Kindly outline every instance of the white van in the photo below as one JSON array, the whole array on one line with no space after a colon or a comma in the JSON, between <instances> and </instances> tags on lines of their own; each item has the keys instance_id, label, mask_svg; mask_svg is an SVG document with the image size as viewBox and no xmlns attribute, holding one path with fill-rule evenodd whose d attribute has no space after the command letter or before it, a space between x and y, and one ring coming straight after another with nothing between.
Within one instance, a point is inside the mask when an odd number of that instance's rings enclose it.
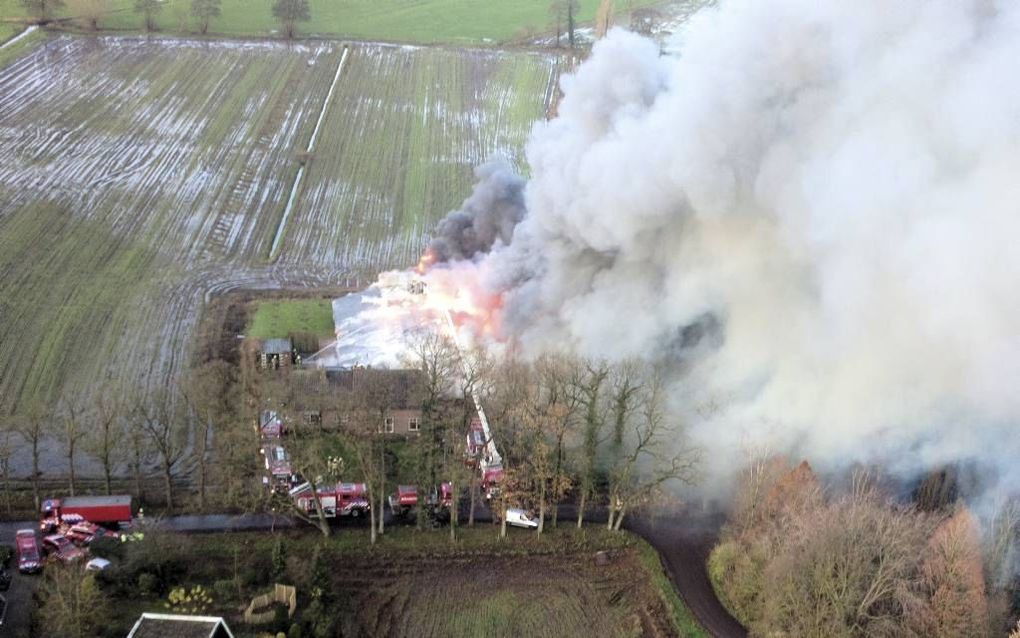
<instances>
[{"instance_id":1,"label":"white van","mask_svg":"<svg viewBox=\"0 0 1020 638\"><path fill-rule=\"evenodd\" d=\"M525 510L517 508L509 508L506 512L506 521L508 525L526 528L538 528L538 521L529 516Z\"/></svg>"}]
</instances>

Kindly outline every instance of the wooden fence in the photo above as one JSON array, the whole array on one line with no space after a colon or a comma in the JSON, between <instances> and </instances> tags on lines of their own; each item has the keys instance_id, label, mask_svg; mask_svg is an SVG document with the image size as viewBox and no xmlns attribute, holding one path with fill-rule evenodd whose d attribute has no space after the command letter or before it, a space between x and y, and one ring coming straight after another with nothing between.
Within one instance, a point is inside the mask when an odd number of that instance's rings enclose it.
<instances>
[{"instance_id":1,"label":"wooden fence","mask_svg":"<svg viewBox=\"0 0 1020 638\"><path fill-rule=\"evenodd\" d=\"M246 624L263 624L271 622L275 619L275 610L271 609L261 612L255 610L264 609L275 603L282 603L287 605L288 611L288 618L293 617L296 610L296 587L288 585L275 584L272 592L255 597L244 611L243 618Z\"/></svg>"}]
</instances>

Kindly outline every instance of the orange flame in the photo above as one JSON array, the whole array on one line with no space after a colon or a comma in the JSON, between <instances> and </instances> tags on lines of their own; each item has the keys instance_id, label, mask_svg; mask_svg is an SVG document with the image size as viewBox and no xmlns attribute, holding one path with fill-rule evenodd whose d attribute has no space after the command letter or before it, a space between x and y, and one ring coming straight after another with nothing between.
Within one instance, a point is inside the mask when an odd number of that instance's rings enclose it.
<instances>
[{"instance_id":1,"label":"orange flame","mask_svg":"<svg viewBox=\"0 0 1020 638\"><path fill-rule=\"evenodd\" d=\"M433 250L429 247L423 254L419 260L417 266L414 268L419 275L424 275L427 270L437 261L437 256Z\"/></svg>"}]
</instances>

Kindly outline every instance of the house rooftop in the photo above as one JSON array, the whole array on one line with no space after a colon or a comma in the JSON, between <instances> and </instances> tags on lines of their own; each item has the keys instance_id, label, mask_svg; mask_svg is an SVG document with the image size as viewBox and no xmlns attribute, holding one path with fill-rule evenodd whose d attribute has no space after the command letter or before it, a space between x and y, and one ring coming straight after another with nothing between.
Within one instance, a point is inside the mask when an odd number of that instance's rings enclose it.
<instances>
[{"instance_id":1,"label":"house rooftop","mask_svg":"<svg viewBox=\"0 0 1020 638\"><path fill-rule=\"evenodd\" d=\"M232 633L222 617L178 615L173 614L143 613L126 638L234 638Z\"/></svg>"},{"instance_id":2,"label":"house rooftop","mask_svg":"<svg viewBox=\"0 0 1020 638\"><path fill-rule=\"evenodd\" d=\"M278 338L274 339L268 339L263 342L262 351L267 354L288 354L292 352L293 348L291 339L287 338Z\"/></svg>"},{"instance_id":3,"label":"house rooftop","mask_svg":"<svg viewBox=\"0 0 1020 638\"><path fill-rule=\"evenodd\" d=\"M378 281L362 291L348 294L332 302L336 340L332 357L320 356L316 364L326 368L351 368L362 366L393 368L405 367L408 356L408 337L421 328L431 326L446 330L446 317L427 304L420 285L409 272L391 272L381 274Z\"/></svg>"}]
</instances>

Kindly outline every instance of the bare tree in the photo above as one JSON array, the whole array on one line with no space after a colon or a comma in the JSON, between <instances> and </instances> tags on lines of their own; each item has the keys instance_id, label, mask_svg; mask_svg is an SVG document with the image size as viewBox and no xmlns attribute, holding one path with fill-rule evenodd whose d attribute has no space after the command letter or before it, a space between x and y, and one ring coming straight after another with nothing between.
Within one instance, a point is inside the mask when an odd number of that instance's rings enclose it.
<instances>
[{"instance_id":1,"label":"bare tree","mask_svg":"<svg viewBox=\"0 0 1020 638\"><path fill-rule=\"evenodd\" d=\"M761 620L752 624L752 630L763 635L896 637L909 634L907 609L911 603L905 594L916 577L919 557L931 528L929 519L910 510L889 506L864 482L858 482L862 487L827 506L813 508L796 517L786 529L786 540L781 552L766 566L763 584L764 612Z\"/></svg>"},{"instance_id":2,"label":"bare tree","mask_svg":"<svg viewBox=\"0 0 1020 638\"><path fill-rule=\"evenodd\" d=\"M163 9L163 3L159 0L135 0L134 11L143 15L145 24L146 31L151 32L157 30L158 26L156 22L156 17Z\"/></svg>"},{"instance_id":3,"label":"bare tree","mask_svg":"<svg viewBox=\"0 0 1020 638\"><path fill-rule=\"evenodd\" d=\"M574 484L568 466L568 437L573 436L578 426L578 413L580 405L578 398L572 387L572 376L577 364L576 360L561 356L546 356L538 359L535 364L535 376L541 387L540 391L545 410L550 416L548 434L551 438L552 452L555 460L550 487L550 496L552 503L552 523L555 528L558 522L558 505Z\"/></svg>"},{"instance_id":4,"label":"bare tree","mask_svg":"<svg viewBox=\"0 0 1020 638\"><path fill-rule=\"evenodd\" d=\"M221 0L192 0L191 5L191 14L198 21L200 33L204 35L207 33L211 19L221 15Z\"/></svg>"},{"instance_id":5,"label":"bare tree","mask_svg":"<svg viewBox=\"0 0 1020 638\"><path fill-rule=\"evenodd\" d=\"M559 48L561 44L563 26L566 16L566 4L565 0L551 0L548 9L551 22L555 32L555 47Z\"/></svg>"},{"instance_id":6,"label":"bare tree","mask_svg":"<svg viewBox=\"0 0 1020 638\"><path fill-rule=\"evenodd\" d=\"M54 16L54 14L65 6L64 0L20 0L22 7L40 23L45 23L51 20Z\"/></svg>"},{"instance_id":7,"label":"bare tree","mask_svg":"<svg viewBox=\"0 0 1020 638\"><path fill-rule=\"evenodd\" d=\"M185 395L192 410L196 417L195 439L192 454L197 464L199 504L201 511L206 509L206 496L209 473L210 450L216 424L225 424L232 416L236 400L234 372L233 366L221 360L217 359L204 364L194 371L188 380Z\"/></svg>"},{"instance_id":8,"label":"bare tree","mask_svg":"<svg viewBox=\"0 0 1020 638\"><path fill-rule=\"evenodd\" d=\"M76 492L76 476L75 459L79 444L87 433L83 426L83 409L74 401L64 399L58 406L58 411L60 422L59 435L64 447L65 455L68 461L69 477L69 492L72 497Z\"/></svg>"},{"instance_id":9,"label":"bare tree","mask_svg":"<svg viewBox=\"0 0 1020 638\"><path fill-rule=\"evenodd\" d=\"M109 600L96 582L95 573L87 572L80 564L54 569L46 569L44 575L45 585L39 588L41 601L40 616L44 635L66 638L91 638L101 634L107 620L109 611Z\"/></svg>"},{"instance_id":10,"label":"bare tree","mask_svg":"<svg viewBox=\"0 0 1020 638\"><path fill-rule=\"evenodd\" d=\"M370 504L370 541L373 546L384 529L383 525L385 496L385 443L380 425L391 403L392 391L391 376L375 374L351 391L343 390L336 393L333 406L336 414L341 415L340 424L355 467L366 486L366 497Z\"/></svg>"},{"instance_id":11,"label":"bare tree","mask_svg":"<svg viewBox=\"0 0 1020 638\"><path fill-rule=\"evenodd\" d=\"M581 455L580 496L577 519L577 527L582 528L588 500L594 495L597 467L597 457L605 423L605 407L604 403L605 387L610 369L606 362L582 361L576 372L573 388L583 415L583 438Z\"/></svg>"},{"instance_id":12,"label":"bare tree","mask_svg":"<svg viewBox=\"0 0 1020 638\"><path fill-rule=\"evenodd\" d=\"M133 477L135 497L141 502L145 501L144 484L144 476L147 464L151 461L152 450L147 434L141 424L143 419L140 404L136 403L132 409L128 418L121 422L122 431L121 436L128 444L129 468Z\"/></svg>"},{"instance_id":13,"label":"bare tree","mask_svg":"<svg viewBox=\"0 0 1020 638\"><path fill-rule=\"evenodd\" d=\"M387 453L383 425L387 416L398 400L399 373L383 370L370 371L362 370L359 375L360 383L354 387L358 397L359 414L355 416L348 414L341 420L354 421L359 430L359 435L367 449L364 451L372 450L375 458L365 462L366 471L374 477L374 493L373 510L379 513L375 521L377 534L383 534L385 530L385 513L387 485ZM417 400L416 388L411 388L411 395L403 398L412 402Z\"/></svg>"},{"instance_id":14,"label":"bare tree","mask_svg":"<svg viewBox=\"0 0 1020 638\"><path fill-rule=\"evenodd\" d=\"M139 405L140 424L149 444L159 459L164 481L165 502L168 510L172 511L174 507L174 497L173 480L179 464L187 452L188 419L181 398L165 391L152 394L148 401L143 400Z\"/></svg>"},{"instance_id":15,"label":"bare tree","mask_svg":"<svg viewBox=\"0 0 1020 638\"><path fill-rule=\"evenodd\" d=\"M295 432L291 435L288 444L291 466L307 483L313 505L313 512L309 513L296 506L294 499L286 495L281 495L291 510L299 519L317 527L324 537L328 537L332 534L328 519L319 494L323 486L333 486L341 479L346 463L340 454L341 446L336 434L299 434Z\"/></svg>"},{"instance_id":16,"label":"bare tree","mask_svg":"<svg viewBox=\"0 0 1020 638\"><path fill-rule=\"evenodd\" d=\"M567 18L567 26L568 40L570 48L574 50L576 43L575 33L576 21L576 15L579 9L579 0L564 0L565 4L565 10Z\"/></svg>"},{"instance_id":17,"label":"bare tree","mask_svg":"<svg viewBox=\"0 0 1020 638\"><path fill-rule=\"evenodd\" d=\"M40 402L33 402L19 415L15 416L14 429L29 446L32 465L31 482L35 509L38 511L41 505L39 486L39 480L42 474L40 467L40 447L48 432L51 427L50 416Z\"/></svg>"},{"instance_id":18,"label":"bare tree","mask_svg":"<svg viewBox=\"0 0 1020 638\"><path fill-rule=\"evenodd\" d=\"M112 477L119 461L126 456L122 447L124 439L124 433L123 424L119 422L122 416L121 404L106 393L96 394L93 411L94 419L93 427L88 430L84 443L88 452L98 459L103 468L105 491L107 495L112 494Z\"/></svg>"},{"instance_id":19,"label":"bare tree","mask_svg":"<svg viewBox=\"0 0 1020 638\"><path fill-rule=\"evenodd\" d=\"M664 485L671 482L691 484L696 480L701 455L699 450L684 444L678 428L669 425L665 402L665 388L661 370L653 367L646 372L639 394L621 395L622 390L629 392L634 383L629 380L618 386L615 404L618 411L629 412L629 403L639 397L639 418L624 417L624 421L632 424L629 436L625 436L621 445L622 450L609 472L609 513L607 527L612 530L619 530L627 512L656 498ZM626 405L620 406L620 396L627 396Z\"/></svg>"},{"instance_id":20,"label":"bare tree","mask_svg":"<svg viewBox=\"0 0 1020 638\"><path fill-rule=\"evenodd\" d=\"M5 510L9 515L12 510L12 503L10 483L10 463L14 453L13 434L8 422L5 419L0 427L0 489L2 489Z\"/></svg>"},{"instance_id":21,"label":"bare tree","mask_svg":"<svg viewBox=\"0 0 1020 638\"><path fill-rule=\"evenodd\" d=\"M275 0L272 7L272 12L274 16L280 23L288 39L293 39L296 33L297 23L310 21L310 9L308 0Z\"/></svg>"},{"instance_id":22,"label":"bare tree","mask_svg":"<svg viewBox=\"0 0 1020 638\"><path fill-rule=\"evenodd\" d=\"M443 456L450 452L445 448L446 428L450 426L449 402L443 400L455 390L457 377L461 374L461 363L457 346L450 337L431 328L424 328L408 334L406 364L419 372L417 393L421 400L422 415L419 434L416 441L417 461L416 475L420 494L424 495L439 483L437 472L443 462ZM425 516L418 515L417 527L424 528ZM419 512L424 511L420 503Z\"/></svg>"},{"instance_id":23,"label":"bare tree","mask_svg":"<svg viewBox=\"0 0 1020 638\"><path fill-rule=\"evenodd\" d=\"M99 30L99 21L107 10L106 0L67 0L71 14L75 16L84 28L94 31Z\"/></svg>"},{"instance_id":24,"label":"bare tree","mask_svg":"<svg viewBox=\"0 0 1020 638\"><path fill-rule=\"evenodd\" d=\"M595 32L595 38L600 39L604 38L613 23L614 11L614 4L613 0L600 0L596 15Z\"/></svg>"},{"instance_id":25,"label":"bare tree","mask_svg":"<svg viewBox=\"0 0 1020 638\"><path fill-rule=\"evenodd\" d=\"M976 520L966 508L960 507L955 513L940 524L930 539L922 560L919 587L924 604L915 606L911 624L919 635L935 638L978 638L988 635L988 611L981 553L979 528Z\"/></svg>"}]
</instances>

